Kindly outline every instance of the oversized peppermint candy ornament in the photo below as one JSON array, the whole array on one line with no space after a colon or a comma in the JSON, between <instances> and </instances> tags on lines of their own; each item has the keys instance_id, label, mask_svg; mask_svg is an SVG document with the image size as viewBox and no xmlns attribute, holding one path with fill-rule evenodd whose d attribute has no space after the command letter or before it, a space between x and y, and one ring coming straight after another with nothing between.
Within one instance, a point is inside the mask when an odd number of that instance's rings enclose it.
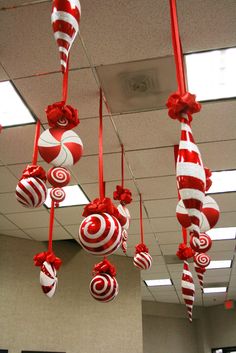
<instances>
[{"instance_id":1,"label":"oversized peppermint candy ornament","mask_svg":"<svg viewBox=\"0 0 236 353\"><path fill-rule=\"evenodd\" d=\"M95 276L94 277L90 283L90 292L93 298L101 302L108 302L112 300L117 296L118 292L118 283L115 277L105 273L102 273Z\"/></svg>"},{"instance_id":2,"label":"oversized peppermint candy ornament","mask_svg":"<svg viewBox=\"0 0 236 353\"><path fill-rule=\"evenodd\" d=\"M38 142L38 149L41 156L47 163L50 163L55 166L71 166L78 162L82 155L83 151L83 145L81 140L79 136L72 130L66 130L59 128L51 128L44 131L41 135Z\"/></svg>"},{"instance_id":3,"label":"oversized peppermint candy ornament","mask_svg":"<svg viewBox=\"0 0 236 353\"><path fill-rule=\"evenodd\" d=\"M130 217L131 219L130 213L127 207L123 206L124 205L119 204L117 208L121 216L124 216L119 219L119 220L123 229L126 230L130 229L129 228L130 222Z\"/></svg>"},{"instance_id":4,"label":"oversized peppermint candy ornament","mask_svg":"<svg viewBox=\"0 0 236 353\"><path fill-rule=\"evenodd\" d=\"M187 261L184 261L184 265L183 269L182 280L181 284L182 288L182 295L185 302L185 304L187 308L189 319L192 323L192 315L193 305L195 297L195 288L193 280L192 274L189 269L189 266Z\"/></svg>"},{"instance_id":5,"label":"oversized peppermint candy ornament","mask_svg":"<svg viewBox=\"0 0 236 353\"><path fill-rule=\"evenodd\" d=\"M190 245L193 250L198 252L200 253L204 253L208 251L209 251L212 246L212 241L208 234L202 233L200 233L199 237L200 245L199 247L195 242L195 240L194 236L191 236L190 241Z\"/></svg>"},{"instance_id":6,"label":"oversized peppermint candy ornament","mask_svg":"<svg viewBox=\"0 0 236 353\"><path fill-rule=\"evenodd\" d=\"M147 252L140 252L135 255L133 261L134 266L140 269L141 270L147 270L151 267L152 263L152 259L151 255Z\"/></svg>"},{"instance_id":7,"label":"oversized peppermint candy ornament","mask_svg":"<svg viewBox=\"0 0 236 353\"><path fill-rule=\"evenodd\" d=\"M219 207L215 200L211 197L210 196L206 196L204 199L203 203L202 212L202 219L200 224L200 228L201 232L205 232L209 230L214 227L217 223L219 219L220 213Z\"/></svg>"},{"instance_id":8,"label":"oversized peppermint candy ornament","mask_svg":"<svg viewBox=\"0 0 236 353\"><path fill-rule=\"evenodd\" d=\"M70 177L70 173L66 168L60 167L53 167L51 168L50 168L47 174L47 179L50 184L54 187L63 187L69 184L71 176Z\"/></svg>"},{"instance_id":9,"label":"oversized peppermint candy ornament","mask_svg":"<svg viewBox=\"0 0 236 353\"><path fill-rule=\"evenodd\" d=\"M194 263L195 271L197 274L197 275L199 282L201 290L203 291L204 273L206 272L206 269L204 268L199 267L195 264L197 263Z\"/></svg>"},{"instance_id":10,"label":"oversized peppermint candy ornament","mask_svg":"<svg viewBox=\"0 0 236 353\"><path fill-rule=\"evenodd\" d=\"M122 240L122 242L121 247L124 254L126 254L128 246L127 248L127 241Z\"/></svg>"},{"instance_id":11,"label":"oversized peppermint candy ornament","mask_svg":"<svg viewBox=\"0 0 236 353\"><path fill-rule=\"evenodd\" d=\"M50 298L54 295L56 288L58 279L57 278L56 274L57 274L56 270L53 265L49 263L46 261L45 260L42 266L41 265L40 278L40 282L43 292Z\"/></svg>"},{"instance_id":12,"label":"oversized peppermint candy ornament","mask_svg":"<svg viewBox=\"0 0 236 353\"><path fill-rule=\"evenodd\" d=\"M211 260L210 256L208 254L204 253L196 253L194 256L194 262L197 266L201 268L205 268L210 264Z\"/></svg>"},{"instance_id":13,"label":"oversized peppermint candy ornament","mask_svg":"<svg viewBox=\"0 0 236 353\"><path fill-rule=\"evenodd\" d=\"M59 203L64 201L66 196L66 195L65 191L61 188L57 187L58 188L52 188L52 190L50 192L50 196L53 202L54 201L57 207L58 205L59 207Z\"/></svg>"},{"instance_id":14,"label":"oversized peppermint candy ornament","mask_svg":"<svg viewBox=\"0 0 236 353\"><path fill-rule=\"evenodd\" d=\"M21 203L24 207L31 208L35 208L39 207L45 202L47 195L47 188L45 183L40 178L34 177L28 177L30 178L21 179L18 183L16 189L16 195L17 201Z\"/></svg>"},{"instance_id":15,"label":"oversized peppermint candy ornament","mask_svg":"<svg viewBox=\"0 0 236 353\"><path fill-rule=\"evenodd\" d=\"M60 54L62 71L64 72L68 64L68 60L69 52L77 34L78 34L79 30L79 25L81 14L81 6L79 0L53 0L53 4L51 18L52 25L55 39L57 42Z\"/></svg>"},{"instance_id":16,"label":"oversized peppermint candy ornament","mask_svg":"<svg viewBox=\"0 0 236 353\"><path fill-rule=\"evenodd\" d=\"M94 214L90 215L83 220L80 226L79 233L79 241L84 250L94 255L100 255L98 256L107 255L114 253L121 244L122 238L122 231L121 226L118 220L113 216L107 213L103 213L101 214Z\"/></svg>"},{"instance_id":17,"label":"oversized peppermint candy ornament","mask_svg":"<svg viewBox=\"0 0 236 353\"><path fill-rule=\"evenodd\" d=\"M176 215L178 220L182 227L186 228L187 230L190 226L191 228L191 220L187 211L182 200L179 200L179 201L176 208Z\"/></svg>"}]
</instances>

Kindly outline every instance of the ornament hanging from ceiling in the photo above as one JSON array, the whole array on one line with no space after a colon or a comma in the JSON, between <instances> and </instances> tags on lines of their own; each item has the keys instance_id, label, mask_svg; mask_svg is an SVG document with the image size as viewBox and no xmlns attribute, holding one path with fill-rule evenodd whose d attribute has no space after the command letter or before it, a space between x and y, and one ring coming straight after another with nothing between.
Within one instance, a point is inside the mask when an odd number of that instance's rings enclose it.
<instances>
[{"instance_id":1,"label":"ornament hanging from ceiling","mask_svg":"<svg viewBox=\"0 0 236 353\"><path fill-rule=\"evenodd\" d=\"M190 322L192 322L192 317L193 305L195 297L195 288L192 275L190 271L189 270L189 265L187 261L185 259L184 264L182 278L181 287L182 285L182 295L186 305Z\"/></svg>"}]
</instances>

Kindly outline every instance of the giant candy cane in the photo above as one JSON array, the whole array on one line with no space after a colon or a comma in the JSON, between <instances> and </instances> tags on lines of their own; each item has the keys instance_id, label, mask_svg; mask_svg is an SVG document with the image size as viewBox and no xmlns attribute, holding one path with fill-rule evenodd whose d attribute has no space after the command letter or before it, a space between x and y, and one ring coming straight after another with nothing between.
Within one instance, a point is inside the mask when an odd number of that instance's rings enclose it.
<instances>
[{"instance_id":1,"label":"giant candy cane","mask_svg":"<svg viewBox=\"0 0 236 353\"><path fill-rule=\"evenodd\" d=\"M192 314L193 306L195 295L195 288L193 280L192 274L189 269L189 266L187 261L184 261L183 273L182 278L182 295L185 302L185 304L187 308L189 319L192 323Z\"/></svg>"}]
</instances>

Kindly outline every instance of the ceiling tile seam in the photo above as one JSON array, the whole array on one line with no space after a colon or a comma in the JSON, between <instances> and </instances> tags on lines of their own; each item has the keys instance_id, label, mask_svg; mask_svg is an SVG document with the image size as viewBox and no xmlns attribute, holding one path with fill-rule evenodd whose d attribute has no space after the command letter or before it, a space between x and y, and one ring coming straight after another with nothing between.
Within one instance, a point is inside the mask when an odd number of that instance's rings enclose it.
<instances>
[{"instance_id":1,"label":"ceiling tile seam","mask_svg":"<svg viewBox=\"0 0 236 353\"><path fill-rule=\"evenodd\" d=\"M229 289L233 276L232 278L233 268L236 260L235 259L235 253L236 247L234 250L234 254L232 260L230 273L229 278L228 286L227 288L226 299L231 299L227 297L230 295L227 293L229 293L228 290Z\"/></svg>"},{"instance_id":2,"label":"ceiling tile seam","mask_svg":"<svg viewBox=\"0 0 236 353\"><path fill-rule=\"evenodd\" d=\"M28 237L32 240L36 240L34 239L24 231L25 230L16 224L5 215L0 214L3 216L11 223L17 227L16 231L17 230L20 230ZM6 228L5 231L8 231L9 229L7 230ZM3 229L2 231L4 231Z\"/></svg>"},{"instance_id":3,"label":"ceiling tile seam","mask_svg":"<svg viewBox=\"0 0 236 353\"><path fill-rule=\"evenodd\" d=\"M6 6L0 8L0 11L14 10L18 8L24 7L37 5L43 3L51 2L51 0L32 0L31 2L23 3L18 5Z\"/></svg>"}]
</instances>

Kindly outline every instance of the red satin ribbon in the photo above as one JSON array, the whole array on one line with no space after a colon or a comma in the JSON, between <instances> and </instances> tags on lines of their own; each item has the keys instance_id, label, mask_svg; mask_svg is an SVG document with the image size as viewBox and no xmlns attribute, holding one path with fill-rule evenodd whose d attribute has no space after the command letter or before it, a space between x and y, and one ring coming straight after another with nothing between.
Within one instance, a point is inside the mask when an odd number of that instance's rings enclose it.
<instances>
[{"instance_id":1,"label":"red satin ribbon","mask_svg":"<svg viewBox=\"0 0 236 353\"><path fill-rule=\"evenodd\" d=\"M121 146L122 150L121 163L121 170L122 184L122 188L124 188L124 148L123 143Z\"/></svg>"},{"instance_id":2,"label":"red satin ribbon","mask_svg":"<svg viewBox=\"0 0 236 353\"><path fill-rule=\"evenodd\" d=\"M99 111L99 186L100 198L101 200L104 199L105 195L105 187L103 179L103 95L102 90L100 87L100 92Z\"/></svg>"},{"instance_id":3,"label":"red satin ribbon","mask_svg":"<svg viewBox=\"0 0 236 353\"><path fill-rule=\"evenodd\" d=\"M65 72L64 72L63 76L63 80L62 97L62 102L63 100L64 104L66 104L68 92L68 81L69 65L69 56L68 54L68 59Z\"/></svg>"},{"instance_id":4,"label":"red satin ribbon","mask_svg":"<svg viewBox=\"0 0 236 353\"><path fill-rule=\"evenodd\" d=\"M40 132L40 122L41 121L37 120L35 131L34 148L33 152L32 165L37 165L38 151L38 143Z\"/></svg>"},{"instance_id":5,"label":"red satin ribbon","mask_svg":"<svg viewBox=\"0 0 236 353\"><path fill-rule=\"evenodd\" d=\"M149 251L149 250L145 244L143 243L141 243L135 246L135 253L137 254L143 252L144 252L148 253Z\"/></svg>"},{"instance_id":6,"label":"red satin ribbon","mask_svg":"<svg viewBox=\"0 0 236 353\"><path fill-rule=\"evenodd\" d=\"M50 218L49 228L49 232L48 247L48 252L52 252L52 243L53 233L54 219L54 215L55 203L52 199L51 201Z\"/></svg>"},{"instance_id":7,"label":"red satin ribbon","mask_svg":"<svg viewBox=\"0 0 236 353\"><path fill-rule=\"evenodd\" d=\"M116 269L114 265L112 265L104 256L104 260L99 263L94 265L93 272L92 272L94 277L95 276L104 273L108 274L114 277L116 276Z\"/></svg>"},{"instance_id":8,"label":"red satin ribbon","mask_svg":"<svg viewBox=\"0 0 236 353\"><path fill-rule=\"evenodd\" d=\"M141 244L144 244L144 238L143 225L143 221L142 206L142 196L140 193L140 223L141 239Z\"/></svg>"}]
</instances>

